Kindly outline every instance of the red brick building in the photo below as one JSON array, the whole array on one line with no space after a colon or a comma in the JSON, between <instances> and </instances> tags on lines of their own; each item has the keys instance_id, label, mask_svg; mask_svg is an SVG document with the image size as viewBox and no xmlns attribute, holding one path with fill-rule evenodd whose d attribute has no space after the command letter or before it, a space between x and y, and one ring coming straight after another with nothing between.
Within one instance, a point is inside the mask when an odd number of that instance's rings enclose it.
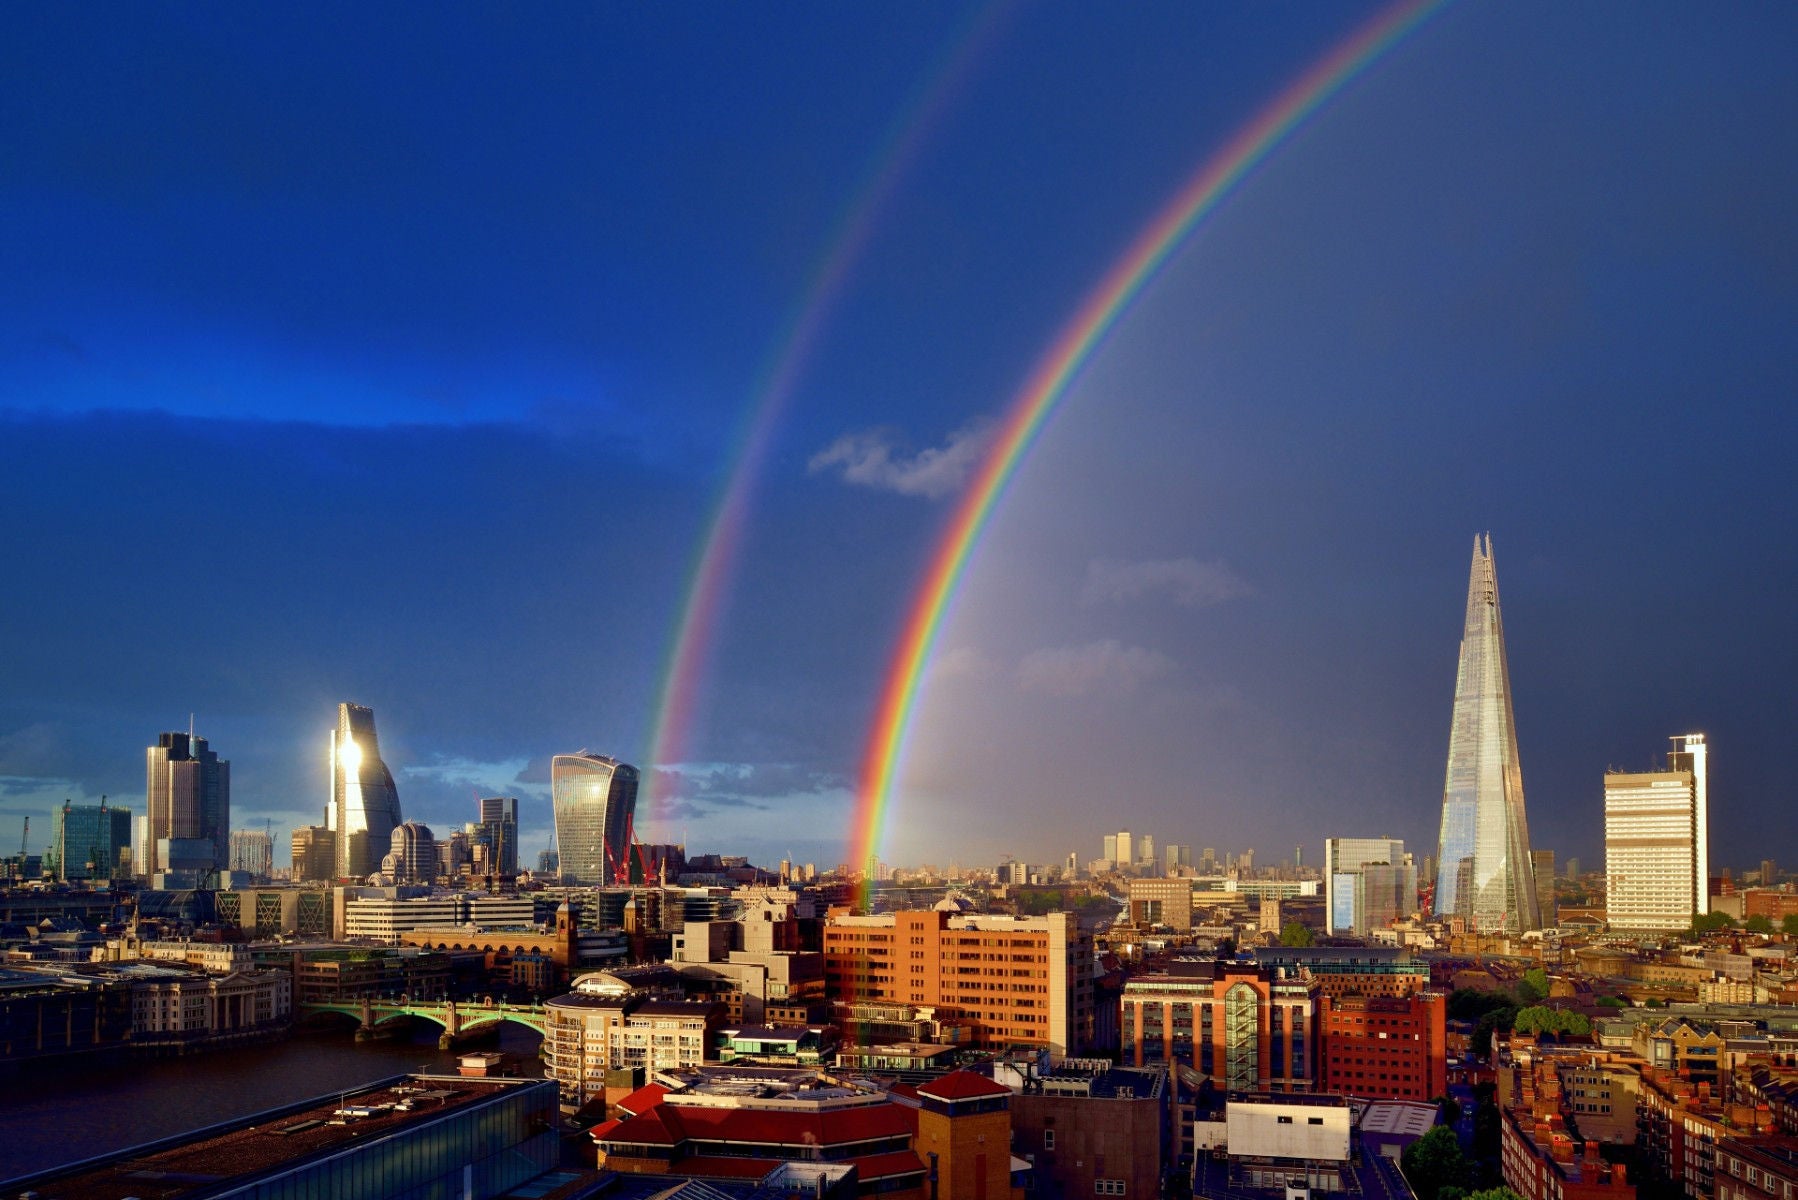
<instances>
[{"instance_id":1,"label":"red brick building","mask_svg":"<svg viewBox=\"0 0 1798 1200\"><path fill-rule=\"evenodd\" d=\"M1320 1042L1319 1089L1357 1097L1428 1100L1444 1094L1447 1086L1446 1057L1446 998L1442 993L1426 992L1407 997L1319 997L1319 1025Z\"/></svg>"}]
</instances>

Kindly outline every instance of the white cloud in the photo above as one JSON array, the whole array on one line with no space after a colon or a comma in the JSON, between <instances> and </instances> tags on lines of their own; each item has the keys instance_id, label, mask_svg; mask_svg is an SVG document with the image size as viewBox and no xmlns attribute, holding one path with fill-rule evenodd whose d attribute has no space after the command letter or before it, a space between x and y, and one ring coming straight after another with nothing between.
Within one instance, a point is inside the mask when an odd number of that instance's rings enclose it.
<instances>
[{"instance_id":1,"label":"white cloud","mask_svg":"<svg viewBox=\"0 0 1798 1200\"><path fill-rule=\"evenodd\" d=\"M1167 592L1176 604L1188 607L1211 605L1254 594L1254 589L1223 562L1202 562L1190 556L1177 559L1128 562L1113 560L1095 560L1089 563L1081 595L1081 602L1088 605L1135 600L1152 593Z\"/></svg>"},{"instance_id":2,"label":"white cloud","mask_svg":"<svg viewBox=\"0 0 1798 1200\"><path fill-rule=\"evenodd\" d=\"M1072 698L1094 693L1118 694L1131 691L1143 683L1170 673L1175 667L1173 660L1157 650L1123 645L1114 639L1105 639L1083 645L1037 649L1025 656L1018 669L1018 681L1022 689L1062 698Z\"/></svg>"},{"instance_id":3,"label":"white cloud","mask_svg":"<svg viewBox=\"0 0 1798 1200\"><path fill-rule=\"evenodd\" d=\"M845 482L861 486L936 499L958 490L979 463L990 438L990 426L981 423L953 432L943 447L931 447L911 455L900 448L895 434L889 430L871 430L842 436L808 460L808 472L816 474L834 469Z\"/></svg>"}]
</instances>

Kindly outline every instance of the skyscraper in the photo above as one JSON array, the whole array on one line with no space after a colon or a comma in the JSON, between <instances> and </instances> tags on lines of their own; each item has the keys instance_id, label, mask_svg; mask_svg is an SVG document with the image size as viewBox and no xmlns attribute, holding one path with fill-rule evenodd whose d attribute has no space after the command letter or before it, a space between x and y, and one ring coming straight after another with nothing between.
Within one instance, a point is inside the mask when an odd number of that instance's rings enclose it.
<instances>
[{"instance_id":1,"label":"skyscraper","mask_svg":"<svg viewBox=\"0 0 1798 1200\"><path fill-rule=\"evenodd\" d=\"M336 834L324 826L302 826L294 829L291 836L292 862L292 879L296 882L328 881L334 878L336 869Z\"/></svg>"},{"instance_id":2,"label":"skyscraper","mask_svg":"<svg viewBox=\"0 0 1798 1200\"><path fill-rule=\"evenodd\" d=\"M517 838L518 834L517 799L512 797L480 797L478 801L478 818L491 854L492 869L501 876L515 876L518 872Z\"/></svg>"},{"instance_id":3,"label":"skyscraper","mask_svg":"<svg viewBox=\"0 0 1798 1200\"><path fill-rule=\"evenodd\" d=\"M184 843L173 851L185 864L202 864L205 870L222 866L228 849L230 794L229 763L210 750L206 739L189 732L162 732L156 745L146 748L146 831L143 863L134 865L134 870L147 875L171 869L169 840Z\"/></svg>"},{"instance_id":4,"label":"skyscraper","mask_svg":"<svg viewBox=\"0 0 1798 1200\"><path fill-rule=\"evenodd\" d=\"M553 756L551 768L552 798L560 874L564 884L592 885L609 883L628 877L631 833L639 778L637 768L608 757L584 753Z\"/></svg>"},{"instance_id":5,"label":"skyscraper","mask_svg":"<svg viewBox=\"0 0 1798 1200\"><path fill-rule=\"evenodd\" d=\"M390 848L392 832L403 821L393 776L380 756L372 708L342 702L330 746L332 792L326 825L335 835L336 875L340 878L362 879L377 871Z\"/></svg>"},{"instance_id":6,"label":"skyscraper","mask_svg":"<svg viewBox=\"0 0 1798 1200\"><path fill-rule=\"evenodd\" d=\"M1617 930L1667 931L1688 928L1695 917L1708 911L1707 780L1707 749L1703 734L1675 736L1667 772L1607 773L1604 779L1607 924Z\"/></svg>"},{"instance_id":7,"label":"skyscraper","mask_svg":"<svg viewBox=\"0 0 1798 1200\"><path fill-rule=\"evenodd\" d=\"M265 882L271 877L273 868L273 840L270 832L254 830L238 830L231 833L229 839L229 870L247 873Z\"/></svg>"},{"instance_id":8,"label":"skyscraper","mask_svg":"<svg viewBox=\"0 0 1798 1200\"><path fill-rule=\"evenodd\" d=\"M107 806L104 796L99 806L75 805L67 801L55 812L56 822L51 846L60 878L65 881L114 878L119 872L121 853L131 846L131 815L127 809Z\"/></svg>"},{"instance_id":9,"label":"skyscraper","mask_svg":"<svg viewBox=\"0 0 1798 1200\"><path fill-rule=\"evenodd\" d=\"M1541 927L1531 861L1521 773L1494 563L1489 536L1475 536L1458 670L1441 818L1434 905L1436 915L1463 918L1470 929L1525 931Z\"/></svg>"},{"instance_id":10,"label":"skyscraper","mask_svg":"<svg viewBox=\"0 0 1798 1200\"><path fill-rule=\"evenodd\" d=\"M1402 870L1410 867L1410 857L1405 852L1403 839L1383 838L1326 838L1324 844L1324 929L1327 934L1343 933L1365 934L1369 918L1364 908L1358 912L1356 902L1358 878L1368 866L1379 864L1401 869L1398 885L1399 891L1390 904L1378 907L1381 914L1388 907L1397 908L1401 915L1409 915L1416 903L1416 873L1411 867L1409 899L1404 896Z\"/></svg>"}]
</instances>

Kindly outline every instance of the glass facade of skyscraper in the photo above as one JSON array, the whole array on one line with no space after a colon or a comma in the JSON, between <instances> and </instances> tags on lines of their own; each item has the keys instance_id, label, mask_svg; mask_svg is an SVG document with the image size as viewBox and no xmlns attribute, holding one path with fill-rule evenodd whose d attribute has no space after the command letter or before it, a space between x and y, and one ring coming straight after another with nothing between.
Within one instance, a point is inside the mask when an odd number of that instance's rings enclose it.
<instances>
[{"instance_id":1,"label":"glass facade of skyscraper","mask_svg":"<svg viewBox=\"0 0 1798 1200\"><path fill-rule=\"evenodd\" d=\"M390 849L392 833L403 821L393 776L381 758L372 709L351 703L339 704L338 722L331 739L332 796L326 825L335 835L336 873L339 878L363 879L378 870Z\"/></svg>"},{"instance_id":2,"label":"glass facade of skyscraper","mask_svg":"<svg viewBox=\"0 0 1798 1200\"><path fill-rule=\"evenodd\" d=\"M638 785L638 769L611 758L583 753L553 756L551 769L553 806L561 880L568 884L591 885L609 883L628 876L631 832Z\"/></svg>"},{"instance_id":3,"label":"glass facade of skyscraper","mask_svg":"<svg viewBox=\"0 0 1798 1200\"><path fill-rule=\"evenodd\" d=\"M1460 917L1474 930L1536 930L1541 924L1534 883L1504 639L1490 538L1476 536L1458 670L1441 820L1433 910L1440 917Z\"/></svg>"}]
</instances>

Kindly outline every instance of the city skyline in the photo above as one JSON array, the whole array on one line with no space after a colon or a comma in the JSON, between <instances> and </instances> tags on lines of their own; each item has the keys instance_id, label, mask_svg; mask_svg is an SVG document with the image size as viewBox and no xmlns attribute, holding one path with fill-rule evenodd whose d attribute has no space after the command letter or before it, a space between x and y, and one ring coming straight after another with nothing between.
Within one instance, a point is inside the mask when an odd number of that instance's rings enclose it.
<instances>
[{"instance_id":1,"label":"city skyline","mask_svg":"<svg viewBox=\"0 0 1798 1200\"><path fill-rule=\"evenodd\" d=\"M549 756L589 744L645 770L639 837L830 865L846 857L859 777L906 614L1000 419L1158 213L1391 7L1323 10L1248 5L1106 13L985 6L726 14L698 29L662 13L545 9L521 25L464 12L407 32L362 14L327 32L289 14L9 13L0 46L0 102L20 117L0 175L8 392L0 401L0 548L35 581L0 598L0 622L30 633L0 667L0 834L28 815L39 847L59 805L140 795L136 754L192 711L231 759L234 824L317 825L328 710L349 695L374 708L406 816L445 833L467 822L470 794L516 796L525 858L550 839ZM1751 864L1783 804L1783 718L1798 702L1798 650L1782 614L1798 566L1775 550L1798 505L1786 478L1796 369L1779 347L1798 310L1792 13L1665 9L1623 31L1599 12L1447 6L1372 57L1279 139L1121 308L1010 475L923 664L881 858L973 860L1085 853L1094 806L1172 843L1271 847L1388 832L1423 854L1436 834L1458 573L1446 567L1473 528L1505 544L1518 737L1529 760L1533 846L1601 862L1604 767L1649 765L1667 729L1704 729L1716 746L1713 862ZM735 563L703 606L709 641L672 764L651 761L701 550L758 419L780 395L739 514Z\"/></svg>"}]
</instances>

